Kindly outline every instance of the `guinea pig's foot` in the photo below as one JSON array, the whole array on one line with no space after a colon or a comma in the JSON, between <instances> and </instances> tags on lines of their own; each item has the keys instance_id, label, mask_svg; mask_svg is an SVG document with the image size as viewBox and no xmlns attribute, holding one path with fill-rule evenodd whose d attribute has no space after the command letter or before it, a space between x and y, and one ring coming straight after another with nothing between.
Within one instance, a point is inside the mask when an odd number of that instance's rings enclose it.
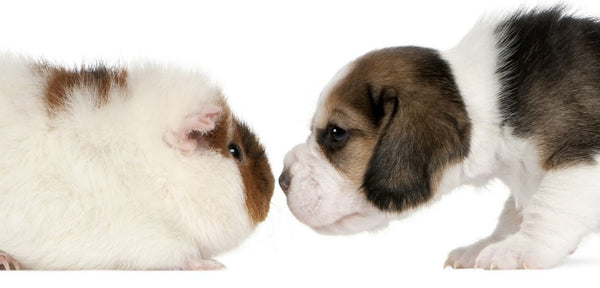
<instances>
[{"instance_id":1,"label":"guinea pig's foot","mask_svg":"<svg viewBox=\"0 0 600 288\"><path fill-rule=\"evenodd\" d=\"M201 259L199 260L186 262L185 267L184 265L184 270L221 270L226 268L223 264L215 260L211 259Z\"/></svg>"},{"instance_id":2,"label":"guinea pig's foot","mask_svg":"<svg viewBox=\"0 0 600 288\"><path fill-rule=\"evenodd\" d=\"M9 270L20 270L21 268L20 263L15 259L13 257L2 251L0 251L0 269Z\"/></svg>"},{"instance_id":3,"label":"guinea pig's foot","mask_svg":"<svg viewBox=\"0 0 600 288\"><path fill-rule=\"evenodd\" d=\"M173 131L169 131L163 135L163 140L170 146L179 150L185 154L189 154L195 151L198 147L198 141L191 135L195 133L203 135L208 133L214 129L222 111L220 107L213 105L208 105L188 115L180 122L179 126Z\"/></svg>"}]
</instances>

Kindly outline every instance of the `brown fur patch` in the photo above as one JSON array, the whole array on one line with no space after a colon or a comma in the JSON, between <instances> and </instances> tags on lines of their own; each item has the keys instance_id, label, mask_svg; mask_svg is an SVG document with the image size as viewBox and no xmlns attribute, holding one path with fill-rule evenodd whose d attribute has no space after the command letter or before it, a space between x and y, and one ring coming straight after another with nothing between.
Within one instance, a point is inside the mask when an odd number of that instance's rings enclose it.
<instances>
[{"instance_id":1,"label":"brown fur patch","mask_svg":"<svg viewBox=\"0 0 600 288\"><path fill-rule=\"evenodd\" d=\"M360 111L357 111L339 98L340 97L329 97L325 104L327 113L326 122L317 124L316 127L324 127L318 129L318 134L324 136L328 133L327 129L337 126L347 131L352 136L352 141L348 141L343 149L335 151L331 149L325 154L335 167L354 183L360 185L368 162L372 155L374 149L364 149L367 147L374 147L377 141L377 127L370 122ZM322 139L318 142L322 143L327 140Z\"/></svg>"},{"instance_id":2,"label":"brown fur patch","mask_svg":"<svg viewBox=\"0 0 600 288\"><path fill-rule=\"evenodd\" d=\"M224 100L220 101L219 106L223 109L222 114L216 124L216 126L209 134L192 134L191 137L193 137L203 145L207 145L212 149L217 151L224 157L236 161L243 183L246 208L253 223L257 224L263 221L267 216L274 187L274 178L264 149L254 134L250 131L248 127L233 117L231 112ZM240 159L234 159L229 150L230 145L235 145L240 148L241 155Z\"/></svg>"},{"instance_id":3,"label":"brown fur patch","mask_svg":"<svg viewBox=\"0 0 600 288\"><path fill-rule=\"evenodd\" d=\"M94 104L98 107L102 107L109 102L110 92L114 87L123 88L126 86L127 71L123 69L109 69L101 65L90 68L82 68L78 70L68 70L62 67L57 67L44 63L40 63L33 69L47 80L44 89L44 100L47 111L51 115L55 115L65 110L71 93L74 88L81 88L88 87L94 89L97 97Z\"/></svg>"},{"instance_id":4,"label":"brown fur patch","mask_svg":"<svg viewBox=\"0 0 600 288\"><path fill-rule=\"evenodd\" d=\"M264 149L254 134L250 131L246 125L234 119L234 134L231 143L239 146L242 151L242 157L238 164L244 185L246 200L246 207L250 217L255 224L257 224L265 219L269 211L270 203L274 188L274 178Z\"/></svg>"},{"instance_id":5,"label":"brown fur patch","mask_svg":"<svg viewBox=\"0 0 600 288\"><path fill-rule=\"evenodd\" d=\"M331 163L350 180L361 185L371 203L384 210L401 210L415 206L431 198L435 191L443 170L449 165L462 160L468 155L470 135L470 123L463 103L448 65L435 51L417 47L402 47L379 50L365 55L354 62L348 74L334 86L327 98L324 111L326 118L319 115L318 119L327 119L318 123L313 123L318 143ZM332 125L343 128L349 135L345 144L339 148L332 144L329 130Z\"/></svg>"}]
</instances>

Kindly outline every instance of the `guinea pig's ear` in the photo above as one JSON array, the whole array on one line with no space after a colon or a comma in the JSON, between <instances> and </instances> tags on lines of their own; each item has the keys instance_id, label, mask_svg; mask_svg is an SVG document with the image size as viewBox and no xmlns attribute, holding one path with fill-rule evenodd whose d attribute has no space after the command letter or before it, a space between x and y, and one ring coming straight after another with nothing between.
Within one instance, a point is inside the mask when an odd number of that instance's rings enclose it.
<instances>
[{"instance_id":1,"label":"guinea pig's ear","mask_svg":"<svg viewBox=\"0 0 600 288\"><path fill-rule=\"evenodd\" d=\"M192 113L187 115L186 115L172 131L168 131L164 134L163 139L165 143L174 148L179 150L185 154L189 154L196 150L198 146L198 142L196 138L191 136L194 134L204 135L210 133L215 127L223 111L221 107L211 104L209 104Z\"/></svg>"},{"instance_id":2,"label":"guinea pig's ear","mask_svg":"<svg viewBox=\"0 0 600 288\"><path fill-rule=\"evenodd\" d=\"M420 107L412 107L410 101L398 96L394 89L369 89L375 122L379 128L379 138L365 173L362 187L366 194L369 201L379 208L385 211L399 211L416 205L429 199L431 195L430 149L432 144L427 130L422 127L427 125L427 118L426 111L419 111Z\"/></svg>"}]
</instances>

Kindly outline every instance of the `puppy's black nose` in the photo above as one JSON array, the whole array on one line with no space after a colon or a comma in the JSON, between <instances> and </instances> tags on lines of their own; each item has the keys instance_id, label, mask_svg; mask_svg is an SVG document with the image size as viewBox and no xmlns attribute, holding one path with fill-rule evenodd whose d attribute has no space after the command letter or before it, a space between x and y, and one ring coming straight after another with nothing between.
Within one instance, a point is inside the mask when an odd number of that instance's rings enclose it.
<instances>
[{"instance_id":1,"label":"puppy's black nose","mask_svg":"<svg viewBox=\"0 0 600 288\"><path fill-rule=\"evenodd\" d=\"M291 183L291 176L288 170L287 169L283 171L278 180L280 186L283 192L287 195L289 187L290 187Z\"/></svg>"}]
</instances>

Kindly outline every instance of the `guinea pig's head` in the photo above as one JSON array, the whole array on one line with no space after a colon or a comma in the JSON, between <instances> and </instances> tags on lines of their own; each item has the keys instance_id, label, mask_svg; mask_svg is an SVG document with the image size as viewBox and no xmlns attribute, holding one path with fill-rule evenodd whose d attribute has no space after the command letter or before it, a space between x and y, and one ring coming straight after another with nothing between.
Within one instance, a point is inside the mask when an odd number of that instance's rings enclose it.
<instances>
[{"instance_id":1,"label":"guinea pig's head","mask_svg":"<svg viewBox=\"0 0 600 288\"><path fill-rule=\"evenodd\" d=\"M223 97L218 99L212 103L205 103L196 108L178 124L179 128L164 135L163 140L170 146L179 150L186 155L194 155L198 153L209 153L226 162L228 168L233 164L237 167L237 171L227 170L228 172L240 172L235 178L241 179L239 186L232 183L222 183L217 185L225 185L234 189L242 188L247 212L252 224L256 225L264 220L267 216L274 187L274 179L265 150L254 133L242 122L233 116ZM229 178L228 174L219 176Z\"/></svg>"},{"instance_id":2,"label":"guinea pig's head","mask_svg":"<svg viewBox=\"0 0 600 288\"><path fill-rule=\"evenodd\" d=\"M470 125L465 108L448 65L434 50L412 47L382 49L366 54L341 69L322 93L311 126L311 134L306 142L295 147L285 157L284 170L279 179L280 185L286 194L289 208L300 221L323 233L352 233L384 227L391 219L404 214L434 198L447 170L466 156L469 148Z\"/></svg>"},{"instance_id":3,"label":"guinea pig's head","mask_svg":"<svg viewBox=\"0 0 600 288\"><path fill-rule=\"evenodd\" d=\"M226 119L221 119L215 130L214 133L210 133L206 136L196 135L197 139L200 143L207 141L207 137L213 149L220 152L224 157L236 163L243 183L246 207L251 220L255 224L263 221L268 214L270 201L274 188L274 178L264 149L255 134L250 130L248 126L234 117L228 111L222 116ZM227 128L223 127L225 122L230 124Z\"/></svg>"}]
</instances>

